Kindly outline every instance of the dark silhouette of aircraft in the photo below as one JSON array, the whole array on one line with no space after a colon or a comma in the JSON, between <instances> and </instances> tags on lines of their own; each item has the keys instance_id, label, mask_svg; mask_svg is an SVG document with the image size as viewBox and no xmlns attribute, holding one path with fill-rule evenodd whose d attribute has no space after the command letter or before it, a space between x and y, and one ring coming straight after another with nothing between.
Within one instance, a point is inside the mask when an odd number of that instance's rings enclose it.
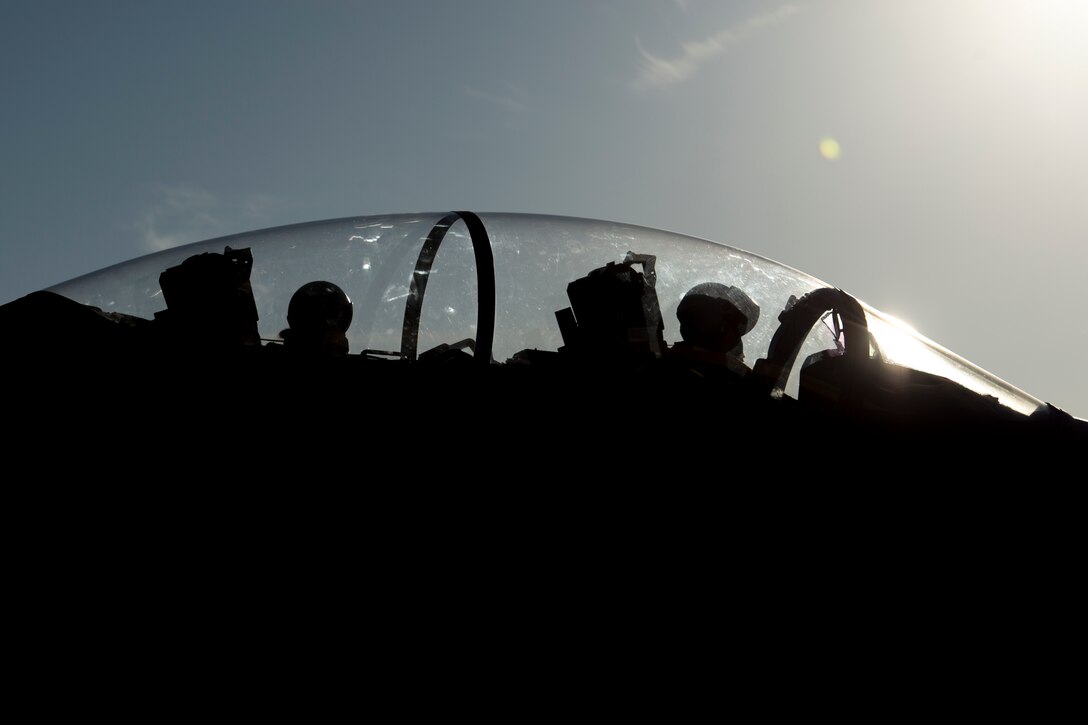
<instances>
[{"instance_id":1,"label":"dark silhouette of aircraft","mask_svg":"<svg viewBox=\"0 0 1088 725\"><path fill-rule=\"evenodd\" d=\"M482 476L488 455L513 455L530 467L604 449L629 467L662 475L710 467L728 473L833 471L863 473L872 455L932 460L947 454L966 455L996 467L1009 457L1069 454L1088 440L1088 425L991 375L846 293L789 267L735 248L659 230L602 221L533 215L456 212L349 218L274 228L202 242L138 258L0 306L5 364L31 397L18 414L38 422L55 413L143 441L193 439L197 430L232 431L271 450L325 466L339 465L357 455L393 454L404 462L442 452Z\"/></svg>"},{"instance_id":2,"label":"dark silhouette of aircraft","mask_svg":"<svg viewBox=\"0 0 1088 725\"><path fill-rule=\"evenodd\" d=\"M138 654L122 676L154 688L228 641L232 683L243 650L282 668L297 646L306 663L362 632L371 661L394 664L388 683L408 702L420 692L415 660L441 650L455 657L498 638L501 670L510 651L548 664L591 641L640 663L659 646L671 660L751 629L756 657L845 641L866 656L877 646L907 664L957 643L947 681L961 684L962 652L974 648L992 669L1022 677L1013 660L1046 661L1041 652L1017 642L1063 642L1075 607L1073 561L1079 507L1055 502L1054 486L1021 486L1059 477L1088 441L1087 425L999 380L844 293L789 267L727 246L657 230L582 219L463 212L340 219L242 234L151 254L0 306L6 381L4 448L14 491L32 491L8 506L16 528L13 597L21 621L33 622L33 657L96 657L104 650ZM1026 635L1009 634L1015 621L1027 622ZM722 630L723 616L743 624Z\"/></svg>"}]
</instances>

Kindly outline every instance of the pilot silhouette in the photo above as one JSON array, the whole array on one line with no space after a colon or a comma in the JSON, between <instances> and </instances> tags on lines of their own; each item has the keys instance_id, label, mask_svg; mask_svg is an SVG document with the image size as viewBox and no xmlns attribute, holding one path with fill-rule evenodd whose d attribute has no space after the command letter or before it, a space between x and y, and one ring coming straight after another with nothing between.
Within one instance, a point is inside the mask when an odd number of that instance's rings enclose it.
<instances>
[{"instance_id":1,"label":"pilot silhouette","mask_svg":"<svg viewBox=\"0 0 1088 725\"><path fill-rule=\"evenodd\" d=\"M311 355L346 355L349 348L346 332L352 320L353 308L351 301L339 286L327 281L316 281L305 284L297 290L290 300L287 316L289 329L280 332L288 351Z\"/></svg>"},{"instance_id":2,"label":"pilot silhouette","mask_svg":"<svg viewBox=\"0 0 1088 725\"><path fill-rule=\"evenodd\" d=\"M681 357L697 362L724 366L739 374L745 374L749 371L745 364L742 337L753 329L759 317L759 306L743 291L738 288L714 282L700 283L687 292L677 308L677 316L683 341L676 343L670 351L674 357Z\"/></svg>"}]
</instances>

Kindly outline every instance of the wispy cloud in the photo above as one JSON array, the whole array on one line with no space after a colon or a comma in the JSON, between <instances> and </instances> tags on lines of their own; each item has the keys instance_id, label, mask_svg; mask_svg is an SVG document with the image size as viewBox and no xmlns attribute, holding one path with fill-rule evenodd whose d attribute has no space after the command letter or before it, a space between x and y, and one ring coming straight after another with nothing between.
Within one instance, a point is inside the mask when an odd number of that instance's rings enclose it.
<instances>
[{"instance_id":1,"label":"wispy cloud","mask_svg":"<svg viewBox=\"0 0 1088 725\"><path fill-rule=\"evenodd\" d=\"M150 251L159 251L192 242L247 230L260 225L261 220L266 218L275 205L275 200L269 196L257 194L243 195L236 199L224 199L205 189L192 186L167 186L158 190L154 201L132 224L143 244Z\"/></svg>"},{"instance_id":2,"label":"wispy cloud","mask_svg":"<svg viewBox=\"0 0 1088 725\"><path fill-rule=\"evenodd\" d=\"M786 4L771 12L756 16L724 29L705 40L684 43L680 54L670 58L656 56L645 49L638 37L634 40L643 59L639 74L631 84L636 91L654 90L687 80L700 70L706 63L722 55L736 45L760 31L782 24L801 10L797 4ZM678 5L685 6L684 2L677 0Z\"/></svg>"},{"instance_id":3,"label":"wispy cloud","mask_svg":"<svg viewBox=\"0 0 1088 725\"><path fill-rule=\"evenodd\" d=\"M509 114L522 115L528 113L528 95L524 89L512 83L502 83L502 89L498 91L486 91L471 87L466 87L465 92L469 97L486 102L494 106L499 110Z\"/></svg>"}]
</instances>

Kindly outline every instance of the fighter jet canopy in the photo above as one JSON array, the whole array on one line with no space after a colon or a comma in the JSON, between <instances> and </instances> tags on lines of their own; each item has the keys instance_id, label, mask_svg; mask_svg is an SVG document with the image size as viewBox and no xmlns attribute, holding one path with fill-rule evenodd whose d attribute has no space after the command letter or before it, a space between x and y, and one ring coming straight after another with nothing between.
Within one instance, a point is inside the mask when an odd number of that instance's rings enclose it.
<instances>
[{"instance_id":1,"label":"fighter jet canopy","mask_svg":"<svg viewBox=\"0 0 1088 725\"><path fill-rule=\"evenodd\" d=\"M55 286L51 291L99 309L150 319L167 308L159 275L196 254L249 248L252 255L251 286L257 309L259 336L266 341L276 341L287 326L292 298L304 285L318 281L334 284L350 299L353 310L347 336L350 354L376 350L404 354L409 301L420 303L414 347L420 351L475 338L491 323L480 316L493 314L492 359L500 364L523 350L556 351L565 344L556 312L571 306L567 285L610 263L623 263L630 253L653 259L643 270L655 289L667 346L681 341L677 310L684 295L697 286L715 283L745 305L758 307L758 319L748 310L743 339L744 357L749 365L768 355L782 315L808 294L831 286L797 270L731 246L666 231L606 221L538 215L495 213L472 215L421 213L346 218L278 227L195 243L138 258ZM860 302L868 332L867 356L946 378L1025 415L1037 410L1041 402L931 341L891 317ZM841 355L845 343L841 316L828 312L809 329L780 393L796 397L800 368L823 351ZM469 229L468 217L481 221L491 255L481 257L481 241Z\"/></svg>"}]
</instances>

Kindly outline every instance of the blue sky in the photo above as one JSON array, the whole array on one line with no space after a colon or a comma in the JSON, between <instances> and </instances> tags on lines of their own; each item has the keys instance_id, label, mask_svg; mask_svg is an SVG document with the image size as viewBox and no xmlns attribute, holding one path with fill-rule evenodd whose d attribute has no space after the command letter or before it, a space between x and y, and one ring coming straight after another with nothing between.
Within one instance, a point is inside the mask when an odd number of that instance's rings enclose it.
<instances>
[{"instance_id":1,"label":"blue sky","mask_svg":"<svg viewBox=\"0 0 1088 725\"><path fill-rule=\"evenodd\" d=\"M1037 396L1088 418L1085 276L1088 269L1088 49L1088 3L1072 0L811 0L780 2L697 0L374 0L368 2L9 0L0 6L0 302L158 248L261 227L346 215L459 208L588 216L656 226L733 244L809 272L916 326L921 332Z\"/></svg>"}]
</instances>

